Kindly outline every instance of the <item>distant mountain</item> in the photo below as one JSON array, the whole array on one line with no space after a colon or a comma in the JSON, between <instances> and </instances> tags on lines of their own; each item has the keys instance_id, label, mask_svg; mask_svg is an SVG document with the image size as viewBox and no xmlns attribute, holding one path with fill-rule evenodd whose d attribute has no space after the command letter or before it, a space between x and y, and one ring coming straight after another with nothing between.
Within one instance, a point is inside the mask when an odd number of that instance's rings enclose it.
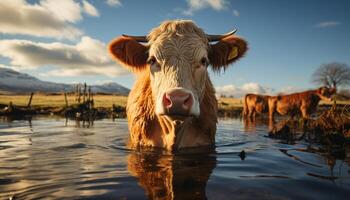
<instances>
[{"instance_id":1,"label":"distant mountain","mask_svg":"<svg viewBox=\"0 0 350 200\"><path fill-rule=\"evenodd\" d=\"M39 92L50 93L66 91L66 92L70 92L75 90L75 84L67 84L51 82L39 80L38 78L6 68L0 68L0 91L8 93L18 93ZM100 85L91 85L92 92L119 94L122 95L128 95L129 89L118 84L114 82L109 82L111 83L107 83Z\"/></svg>"}]
</instances>

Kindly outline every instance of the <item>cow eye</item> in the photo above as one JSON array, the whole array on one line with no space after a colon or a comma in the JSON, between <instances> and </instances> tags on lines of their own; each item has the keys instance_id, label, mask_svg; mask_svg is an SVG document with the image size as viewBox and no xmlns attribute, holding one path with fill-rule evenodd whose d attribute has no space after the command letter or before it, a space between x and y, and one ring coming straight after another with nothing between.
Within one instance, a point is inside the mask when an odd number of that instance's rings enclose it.
<instances>
[{"instance_id":1,"label":"cow eye","mask_svg":"<svg viewBox=\"0 0 350 200\"><path fill-rule=\"evenodd\" d=\"M200 62L202 66L208 66L208 62L209 63L207 58L205 57L203 57Z\"/></svg>"},{"instance_id":2,"label":"cow eye","mask_svg":"<svg viewBox=\"0 0 350 200\"><path fill-rule=\"evenodd\" d=\"M156 60L154 56L152 56L147 60L147 64L152 65L154 65L156 62Z\"/></svg>"}]
</instances>

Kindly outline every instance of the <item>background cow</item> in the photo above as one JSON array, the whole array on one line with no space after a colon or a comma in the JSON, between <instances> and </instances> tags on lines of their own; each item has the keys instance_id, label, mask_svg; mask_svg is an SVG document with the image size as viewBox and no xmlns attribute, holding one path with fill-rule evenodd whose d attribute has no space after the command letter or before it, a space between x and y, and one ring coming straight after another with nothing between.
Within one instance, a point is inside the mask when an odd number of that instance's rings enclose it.
<instances>
[{"instance_id":1,"label":"background cow","mask_svg":"<svg viewBox=\"0 0 350 200\"><path fill-rule=\"evenodd\" d=\"M268 106L268 100L270 96L265 95L251 94L246 94L244 98L244 106L243 113L244 117L247 117L255 119L256 113L257 113L261 114L266 113L269 111Z\"/></svg>"},{"instance_id":2,"label":"background cow","mask_svg":"<svg viewBox=\"0 0 350 200\"><path fill-rule=\"evenodd\" d=\"M293 118L295 114L300 113L304 119L308 119L312 113L316 112L317 106L320 100L332 101L332 95L335 94L336 90L332 88L325 87L321 87L316 90L311 90L303 92L286 95L282 95L269 98L269 113L270 119L274 119L274 113L277 112L282 115L290 114Z\"/></svg>"},{"instance_id":3,"label":"background cow","mask_svg":"<svg viewBox=\"0 0 350 200\"><path fill-rule=\"evenodd\" d=\"M215 71L220 71L244 55L248 47L244 40L233 35L234 31L225 35L207 35L191 21L183 20L174 21L166 21L151 31L147 37L143 36L136 37L128 36L119 37L110 43L109 50L112 56L120 63L129 68L138 75L136 83L130 93L127 105L127 114L130 132L130 144L133 148L138 145L163 147L170 149L208 145L214 145L217 119L217 102L213 86L208 75L208 64ZM213 41L219 41L214 44L209 44ZM140 42L148 42L143 44Z\"/></svg>"}]
</instances>

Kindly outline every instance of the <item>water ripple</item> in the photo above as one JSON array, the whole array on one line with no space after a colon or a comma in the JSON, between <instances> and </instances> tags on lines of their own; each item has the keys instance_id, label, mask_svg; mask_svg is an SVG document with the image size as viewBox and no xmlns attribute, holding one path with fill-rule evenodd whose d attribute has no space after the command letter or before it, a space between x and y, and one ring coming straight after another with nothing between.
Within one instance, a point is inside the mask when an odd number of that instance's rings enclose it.
<instances>
[{"instance_id":1,"label":"water ripple","mask_svg":"<svg viewBox=\"0 0 350 200\"><path fill-rule=\"evenodd\" d=\"M240 197L270 199L290 198L295 199L346 199L350 194L349 164L345 161L333 157L320 148L301 141L293 145L280 143L279 141L264 137L267 132L267 124L261 124L254 127L246 127L242 121L235 119L220 120L218 125L215 149L193 149L181 151L175 154L159 149L141 148L137 150L129 149L126 144L129 136L126 119L118 119L114 121L107 119L96 121L93 126L88 128L80 126L75 121L70 121L66 124L65 120L60 118L33 118L30 124L27 120L17 120L13 122L0 122L0 199L121 199L169 198L172 194L179 199L230 199L234 197Z\"/></svg>"}]
</instances>

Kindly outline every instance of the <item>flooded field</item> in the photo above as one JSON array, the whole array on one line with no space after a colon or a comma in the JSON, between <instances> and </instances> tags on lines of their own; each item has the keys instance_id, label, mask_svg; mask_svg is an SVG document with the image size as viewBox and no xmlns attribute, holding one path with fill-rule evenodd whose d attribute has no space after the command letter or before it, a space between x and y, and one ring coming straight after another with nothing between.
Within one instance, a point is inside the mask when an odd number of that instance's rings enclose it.
<instances>
[{"instance_id":1,"label":"flooded field","mask_svg":"<svg viewBox=\"0 0 350 200\"><path fill-rule=\"evenodd\" d=\"M182 152L174 155L158 150L136 151L125 148L128 137L127 121L123 118L113 121L109 119L95 121L93 126L63 119L54 117L38 117L31 120L0 121L0 199L158 199L283 199L348 199L350 192L350 175L349 158L338 159L316 144L309 144L303 140L290 144L266 137L268 128L267 124L246 124L238 119L223 119L219 121L216 142L216 147L214 151L202 150L194 150Z\"/></svg>"}]
</instances>

